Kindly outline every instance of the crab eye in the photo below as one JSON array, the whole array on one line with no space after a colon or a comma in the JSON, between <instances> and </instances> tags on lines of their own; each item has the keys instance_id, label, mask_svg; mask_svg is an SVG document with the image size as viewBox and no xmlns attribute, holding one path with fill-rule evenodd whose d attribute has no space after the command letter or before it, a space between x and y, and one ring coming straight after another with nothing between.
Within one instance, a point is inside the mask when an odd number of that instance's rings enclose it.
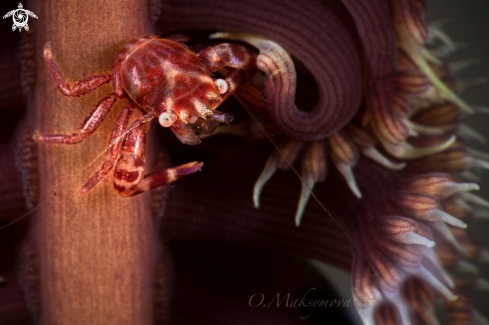
<instances>
[{"instance_id":1,"label":"crab eye","mask_svg":"<svg viewBox=\"0 0 489 325\"><path fill-rule=\"evenodd\" d=\"M227 82L223 79L218 79L214 81L215 86L217 89L220 95L221 95L227 92L229 87Z\"/></svg>"},{"instance_id":2,"label":"crab eye","mask_svg":"<svg viewBox=\"0 0 489 325\"><path fill-rule=\"evenodd\" d=\"M173 125L176 120L177 117L176 114L175 114L171 112L163 112L163 113L159 115L158 120L161 126L162 125L164 127L169 127Z\"/></svg>"}]
</instances>

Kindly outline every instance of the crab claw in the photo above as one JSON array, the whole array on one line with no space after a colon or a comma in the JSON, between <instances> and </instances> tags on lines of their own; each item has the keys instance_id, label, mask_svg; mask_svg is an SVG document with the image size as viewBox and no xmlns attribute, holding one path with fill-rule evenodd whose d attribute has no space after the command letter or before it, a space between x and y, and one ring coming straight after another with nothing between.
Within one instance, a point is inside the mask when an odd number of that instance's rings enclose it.
<instances>
[{"instance_id":1,"label":"crab claw","mask_svg":"<svg viewBox=\"0 0 489 325\"><path fill-rule=\"evenodd\" d=\"M228 124L232 122L234 119L234 113L223 113L216 110L214 110L212 116L212 118L220 122L220 123L224 123Z\"/></svg>"},{"instance_id":2,"label":"crab claw","mask_svg":"<svg viewBox=\"0 0 489 325\"><path fill-rule=\"evenodd\" d=\"M191 129L205 135L211 135L216 130L220 123L224 123L229 124L234 120L234 113L224 113L214 110L212 114L205 118L198 118L195 122L190 124Z\"/></svg>"},{"instance_id":3,"label":"crab claw","mask_svg":"<svg viewBox=\"0 0 489 325\"><path fill-rule=\"evenodd\" d=\"M170 127L173 132L182 143L191 145L195 145L200 144L201 140L188 125L182 121L178 119L170 126Z\"/></svg>"}]
</instances>

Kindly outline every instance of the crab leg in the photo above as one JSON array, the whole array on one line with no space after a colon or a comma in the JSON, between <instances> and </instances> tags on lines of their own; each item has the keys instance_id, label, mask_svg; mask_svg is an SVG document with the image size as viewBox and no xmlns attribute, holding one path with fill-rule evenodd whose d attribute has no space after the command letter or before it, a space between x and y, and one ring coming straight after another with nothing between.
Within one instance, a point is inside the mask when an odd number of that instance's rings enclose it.
<instances>
[{"instance_id":1,"label":"crab leg","mask_svg":"<svg viewBox=\"0 0 489 325\"><path fill-rule=\"evenodd\" d=\"M122 196L131 196L154 189L174 181L179 178L193 173L197 171L202 167L203 163L192 162L176 167L162 170L154 172L145 176L145 169L144 165L145 159L146 139L145 130L143 124L139 124L130 131L124 139L121 150L121 156L117 162L114 174L114 189Z\"/></svg>"},{"instance_id":2,"label":"crab leg","mask_svg":"<svg viewBox=\"0 0 489 325\"><path fill-rule=\"evenodd\" d=\"M121 162L122 156L116 168L116 172L114 176L114 186L121 196L133 196L162 186L172 182L180 178L191 174L201 169L203 162L191 162L175 167L154 172L147 175L132 189L128 191L125 187L122 192L116 184L116 178L119 183L127 181L127 179L117 178L118 174L120 177L122 169L118 169L120 161L122 166L127 161Z\"/></svg>"},{"instance_id":3,"label":"crab leg","mask_svg":"<svg viewBox=\"0 0 489 325\"><path fill-rule=\"evenodd\" d=\"M46 135L34 134L34 140L38 142L51 143L55 143L74 144L78 143L82 141L98 129L101 124L107 115L116 100L116 96L115 93L111 93L101 100L97 105L87 117L84 122L82 126L78 132L70 135Z\"/></svg>"},{"instance_id":4,"label":"crab leg","mask_svg":"<svg viewBox=\"0 0 489 325\"><path fill-rule=\"evenodd\" d=\"M198 55L202 62L211 73L223 67L234 68L244 70L248 70L256 67L256 54L250 50L242 46L229 43L225 43L214 46L210 46L200 51Z\"/></svg>"},{"instance_id":5,"label":"crab leg","mask_svg":"<svg viewBox=\"0 0 489 325\"><path fill-rule=\"evenodd\" d=\"M225 79L226 81L229 86L228 91L224 94L222 96L222 100L224 101L243 84L249 79L249 77L244 70L232 69L231 70Z\"/></svg>"},{"instance_id":6,"label":"crab leg","mask_svg":"<svg viewBox=\"0 0 489 325\"><path fill-rule=\"evenodd\" d=\"M112 133L111 138L109 143L112 145L108 151L106 156L106 160L102 166L87 182L78 192L79 195L83 195L87 193L103 178L108 174L113 167L116 161L119 156L123 139L118 139L123 135L128 123L130 117L134 110L134 106L133 108L132 105L127 105L119 115L117 119L114 127Z\"/></svg>"},{"instance_id":7,"label":"crab leg","mask_svg":"<svg viewBox=\"0 0 489 325\"><path fill-rule=\"evenodd\" d=\"M89 93L103 85L111 81L111 75L107 74L96 75L70 84L66 82L60 70L55 58L53 57L50 42L47 42L44 48L44 58L50 73L56 82L58 88L63 94L67 96L80 97L85 95Z\"/></svg>"},{"instance_id":8,"label":"crab leg","mask_svg":"<svg viewBox=\"0 0 489 325\"><path fill-rule=\"evenodd\" d=\"M224 80L220 79L215 80L215 84L222 96L220 101L215 101L210 107L206 109L207 117L199 121L193 122L194 128L198 123L200 126L200 132L207 135L212 134L215 129L221 122L230 123L234 117L232 114L218 112L214 110L224 101L242 84L249 80L256 69L256 54L242 46L234 44L221 44L214 46L210 46L200 51L198 55L208 71L213 72L222 68L229 68L229 72ZM195 145L200 143L200 139L195 133L192 127L181 121L176 121L170 128L183 144Z\"/></svg>"}]
</instances>

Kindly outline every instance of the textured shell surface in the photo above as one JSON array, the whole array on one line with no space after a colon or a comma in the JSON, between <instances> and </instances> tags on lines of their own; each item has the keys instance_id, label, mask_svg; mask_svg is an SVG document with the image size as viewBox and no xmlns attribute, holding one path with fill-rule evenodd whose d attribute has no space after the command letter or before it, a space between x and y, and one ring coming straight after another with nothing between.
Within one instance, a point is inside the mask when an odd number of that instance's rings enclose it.
<instances>
[{"instance_id":1,"label":"textured shell surface","mask_svg":"<svg viewBox=\"0 0 489 325\"><path fill-rule=\"evenodd\" d=\"M126 55L122 64L122 79L124 91L133 103L146 110L153 109L158 114L165 109L170 109L178 112L182 110L189 109L199 105L208 105L210 100L221 98L215 88L211 76L196 54L183 45L166 39L152 39L140 43L136 43Z\"/></svg>"}]
</instances>

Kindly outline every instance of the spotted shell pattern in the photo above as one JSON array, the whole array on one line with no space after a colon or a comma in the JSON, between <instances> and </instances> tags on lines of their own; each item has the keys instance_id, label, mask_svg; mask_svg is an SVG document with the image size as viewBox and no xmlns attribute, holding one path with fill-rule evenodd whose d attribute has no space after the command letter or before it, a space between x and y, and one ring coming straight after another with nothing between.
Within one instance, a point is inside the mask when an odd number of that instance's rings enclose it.
<instances>
[{"instance_id":1,"label":"spotted shell pattern","mask_svg":"<svg viewBox=\"0 0 489 325\"><path fill-rule=\"evenodd\" d=\"M153 109L158 115L167 110L173 110L185 123L191 119L191 112L197 112L203 119L211 112L209 108L212 101L221 101L221 97L215 87L210 73L201 62L197 55L184 45L165 39L141 39L135 43L128 44L120 53L115 64L121 64L122 78L122 83L125 95L135 104L146 111Z\"/></svg>"}]
</instances>

